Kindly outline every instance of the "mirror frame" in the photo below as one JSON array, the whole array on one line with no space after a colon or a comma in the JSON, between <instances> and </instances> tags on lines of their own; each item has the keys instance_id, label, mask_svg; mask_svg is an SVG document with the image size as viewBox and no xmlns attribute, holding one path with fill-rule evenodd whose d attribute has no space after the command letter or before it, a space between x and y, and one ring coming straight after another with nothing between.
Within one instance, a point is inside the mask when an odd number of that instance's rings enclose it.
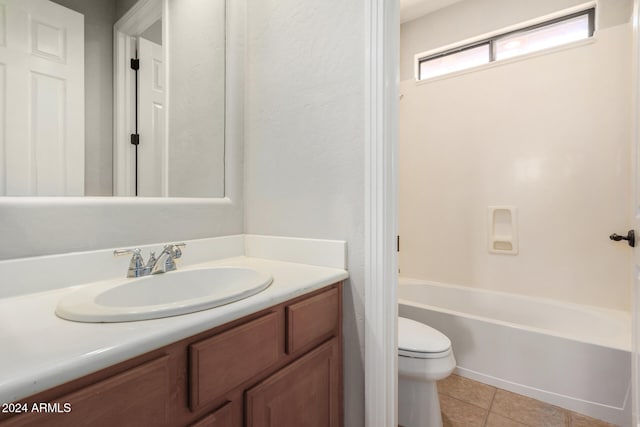
<instances>
[{"instance_id":1,"label":"mirror frame","mask_svg":"<svg viewBox=\"0 0 640 427\"><path fill-rule=\"evenodd\" d=\"M5 244L0 246L0 260L5 260L70 252L136 245L181 239L193 239L241 233L244 227L243 200L244 90L246 0L227 2L226 13L226 60L225 139L224 180L225 196L220 198L195 198L92 196L72 196L50 197L10 196L0 197L0 235ZM162 0L164 12L168 5L168 0Z\"/></svg>"},{"instance_id":2,"label":"mirror frame","mask_svg":"<svg viewBox=\"0 0 640 427\"><path fill-rule=\"evenodd\" d=\"M230 8L227 2L225 21L226 44L225 65L225 124L224 195L220 197L197 198L193 197L147 197L125 196L6 196L0 197L0 211L4 206L57 205L78 205L89 204L124 205L129 204L190 205L194 204L219 206L232 205L235 199L242 198L242 146L243 142L244 82L239 76L244 76L244 20L241 16L244 9L244 2L240 2L240 8ZM168 20L168 0L140 0L114 24L114 73L127 64L122 64L122 55L131 51L125 45L130 33L146 28L160 18ZM117 86L117 79L114 74L114 133L113 137L114 165L116 156L124 158L123 150L118 150L116 142L123 133L128 137L131 105L126 102L125 89L131 89L121 85ZM167 25L163 23L163 50L167 50ZM125 114L118 114L117 109L120 103L128 108ZM116 194L116 174L114 169L113 184L113 193ZM165 75L168 81L168 61L164 61ZM165 120L165 135L168 135L169 120ZM143 12L150 14L144 18L139 17ZM170 108L167 94L167 115ZM230 22L234 22L236 28L230 28Z\"/></svg>"}]
</instances>

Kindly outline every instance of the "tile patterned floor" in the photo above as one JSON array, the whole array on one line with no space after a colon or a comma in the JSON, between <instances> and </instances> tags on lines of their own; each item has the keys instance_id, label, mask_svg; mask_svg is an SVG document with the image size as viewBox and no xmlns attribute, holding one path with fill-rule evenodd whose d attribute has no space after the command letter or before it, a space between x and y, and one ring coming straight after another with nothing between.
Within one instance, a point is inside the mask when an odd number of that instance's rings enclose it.
<instances>
[{"instance_id":1,"label":"tile patterned floor","mask_svg":"<svg viewBox=\"0 0 640 427\"><path fill-rule=\"evenodd\" d=\"M520 395L503 390L456 375L452 375L446 379L438 382L438 388L444 427L615 427L610 424L600 421L551 405Z\"/></svg>"}]
</instances>

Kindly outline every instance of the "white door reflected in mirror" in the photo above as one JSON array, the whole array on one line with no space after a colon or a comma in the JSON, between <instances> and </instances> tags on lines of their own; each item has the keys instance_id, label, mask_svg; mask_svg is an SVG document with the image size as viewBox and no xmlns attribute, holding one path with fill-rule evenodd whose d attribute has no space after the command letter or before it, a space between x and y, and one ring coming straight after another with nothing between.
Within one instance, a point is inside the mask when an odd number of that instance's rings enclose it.
<instances>
[{"instance_id":1,"label":"white door reflected in mirror","mask_svg":"<svg viewBox=\"0 0 640 427\"><path fill-rule=\"evenodd\" d=\"M137 196L156 197L167 195L167 153L165 137L165 89L163 50L161 45L141 37L138 39L139 79L139 96L138 103L139 123L138 134L143 137L138 148L137 165L138 163L137 190Z\"/></svg>"},{"instance_id":2,"label":"white door reflected in mirror","mask_svg":"<svg viewBox=\"0 0 640 427\"><path fill-rule=\"evenodd\" d=\"M0 185L0 196L79 196L224 197L226 58L226 0L150 0L126 1L104 0L0 0L0 127ZM130 66L131 59L139 59L140 68L136 73Z\"/></svg>"},{"instance_id":3,"label":"white door reflected in mirror","mask_svg":"<svg viewBox=\"0 0 640 427\"><path fill-rule=\"evenodd\" d=\"M84 196L84 18L82 14L50 2L29 0L0 0L0 124L4 130L0 135L0 196Z\"/></svg>"}]
</instances>

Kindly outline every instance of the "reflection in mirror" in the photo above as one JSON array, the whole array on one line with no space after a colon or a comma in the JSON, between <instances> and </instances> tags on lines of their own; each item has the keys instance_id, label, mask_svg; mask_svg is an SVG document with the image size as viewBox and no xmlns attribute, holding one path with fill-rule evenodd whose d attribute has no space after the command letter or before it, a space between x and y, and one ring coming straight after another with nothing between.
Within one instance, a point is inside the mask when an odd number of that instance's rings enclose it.
<instances>
[{"instance_id":1,"label":"reflection in mirror","mask_svg":"<svg viewBox=\"0 0 640 427\"><path fill-rule=\"evenodd\" d=\"M0 0L0 196L116 196L224 197L225 64L225 0L93 0ZM125 50L114 35L114 26L129 42ZM139 59L139 70L131 69L131 59ZM118 96L117 89L126 86L127 91ZM117 68L126 61L126 69Z\"/></svg>"},{"instance_id":2,"label":"reflection in mirror","mask_svg":"<svg viewBox=\"0 0 640 427\"><path fill-rule=\"evenodd\" d=\"M225 49L226 37L225 0L168 0L170 69L169 74L170 97L171 101L169 135L169 177L168 196L195 197L222 197L224 193L225 90Z\"/></svg>"}]
</instances>

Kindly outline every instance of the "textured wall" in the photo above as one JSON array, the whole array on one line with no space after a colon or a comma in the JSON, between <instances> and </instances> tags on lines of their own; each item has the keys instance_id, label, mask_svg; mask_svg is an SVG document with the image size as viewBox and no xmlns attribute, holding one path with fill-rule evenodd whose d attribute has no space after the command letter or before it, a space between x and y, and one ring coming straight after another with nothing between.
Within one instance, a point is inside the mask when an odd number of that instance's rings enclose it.
<instances>
[{"instance_id":1,"label":"textured wall","mask_svg":"<svg viewBox=\"0 0 640 427\"><path fill-rule=\"evenodd\" d=\"M365 144L363 108L364 104L364 7L360 0L249 0L248 5L247 103L246 128L247 136L245 152L246 214L246 233L347 240L350 278L345 289L344 314L345 349L345 425L352 427L364 425L363 337L364 247L364 173L363 164Z\"/></svg>"}]
</instances>

